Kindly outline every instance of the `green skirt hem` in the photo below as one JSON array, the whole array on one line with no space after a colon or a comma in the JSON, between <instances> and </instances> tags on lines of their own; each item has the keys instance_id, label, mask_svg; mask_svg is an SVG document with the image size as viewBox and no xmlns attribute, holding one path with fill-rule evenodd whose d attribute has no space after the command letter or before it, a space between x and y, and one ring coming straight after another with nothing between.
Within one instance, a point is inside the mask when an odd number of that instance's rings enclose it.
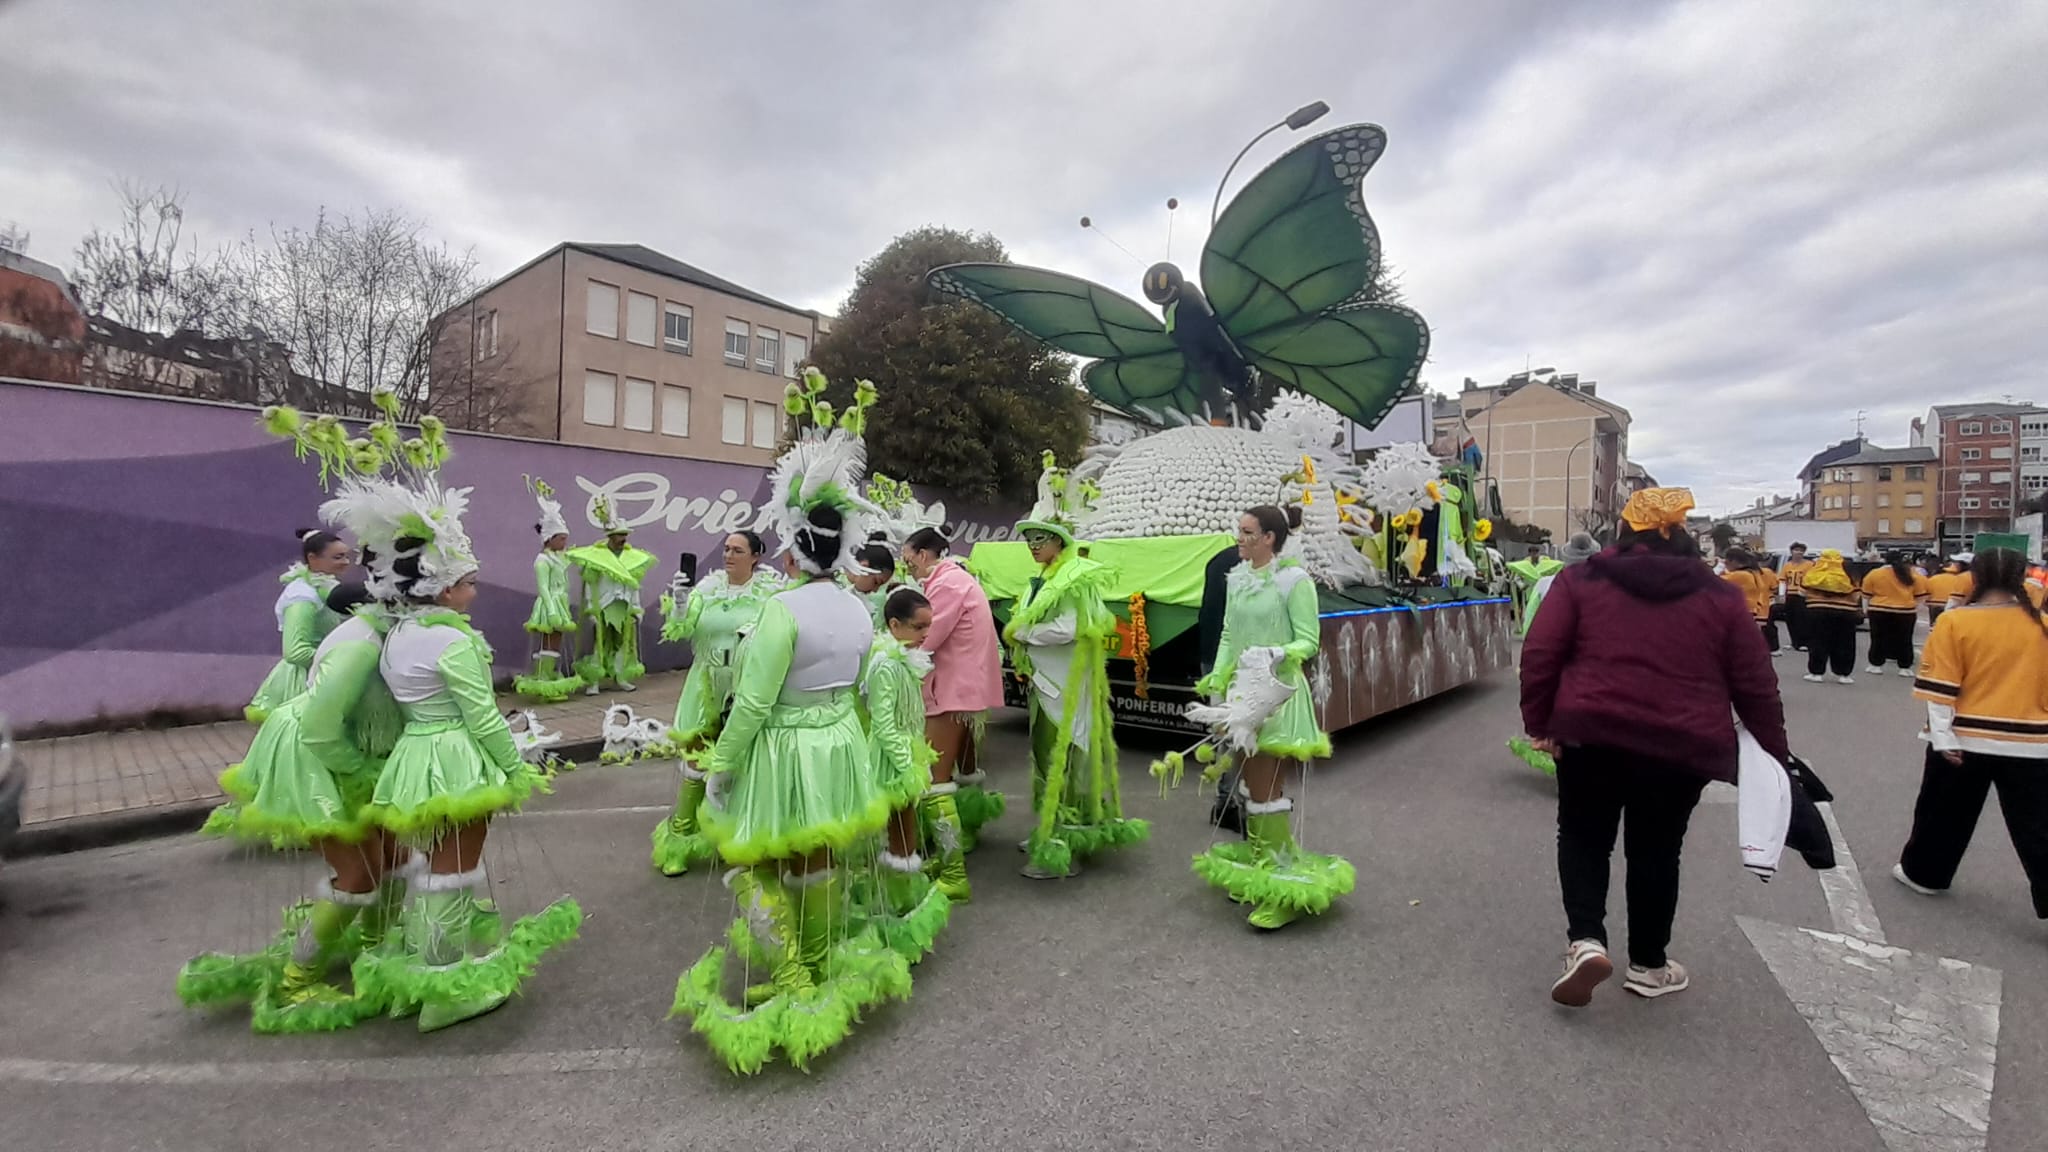
<instances>
[{"instance_id":1,"label":"green skirt hem","mask_svg":"<svg viewBox=\"0 0 2048 1152\"><path fill-rule=\"evenodd\" d=\"M479 788L457 795L437 796L418 806L402 810L393 806L373 803L365 806L361 815L364 821L402 838L412 839L435 836L450 828L470 824L492 816L518 811L536 791L547 792L545 781L538 773L529 769L516 774L504 784Z\"/></svg>"},{"instance_id":2,"label":"green skirt hem","mask_svg":"<svg viewBox=\"0 0 2048 1152\"><path fill-rule=\"evenodd\" d=\"M1192 870L1213 886L1227 893L1233 901L1258 905L1275 905L1301 913L1318 914L1326 912L1336 897L1352 892L1355 882L1355 870L1349 862L1338 856L1295 851L1285 863L1263 853L1249 842L1223 842L1192 858Z\"/></svg>"},{"instance_id":3,"label":"green skirt hem","mask_svg":"<svg viewBox=\"0 0 2048 1152\"><path fill-rule=\"evenodd\" d=\"M803 856L822 848L842 851L863 844L887 825L897 804L882 795L878 795L858 813L839 820L818 824L787 835L740 840L733 838L723 813L707 805L699 812L703 837L712 843L722 858L731 864L749 866L767 861Z\"/></svg>"},{"instance_id":4,"label":"green skirt hem","mask_svg":"<svg viewBox=\"0 0 2048 1152\"><path fill-rule=\"evenodd\" d=\"M278 848L305 847L319 841L359 843L371 833L372 825L359 816L351 820L311 821L265 811L254 806L255 790L246 780L242 764L229 766L218 779L219 785L230 801L214 809L201 829L203 835L266 843Z\"/></svg>"}]
</instances>

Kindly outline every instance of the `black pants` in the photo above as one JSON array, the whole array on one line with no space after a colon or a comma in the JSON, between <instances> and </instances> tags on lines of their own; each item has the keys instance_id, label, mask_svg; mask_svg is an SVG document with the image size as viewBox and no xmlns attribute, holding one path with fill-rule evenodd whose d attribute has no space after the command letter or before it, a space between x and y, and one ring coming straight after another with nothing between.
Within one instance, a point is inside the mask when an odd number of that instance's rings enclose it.
<instances>
[{"instance_id":1,"label":"black pants","mask_svg":"<svg viewBox=\"0 0 2048 1152\"><path fill-rule=\"evenodd\" d=\"M1805 597L1801 595L1788 595L1785 599L1785 618L1789 642L1794 649L1805 651L1809 646L1809 628Z\"/></svg>"},{"instance_id":2,"label":"black pants","mask_svg":"<svg viewBox=\"0 0 2048 1152\"><path fill-rule=\"evenodd\" d=\"M1900 669L1911 669L1915 661L1913 635L1917 620L1917 612L1891 612L1872 610L1868 615L1870 632L1869 649L1869 665L1881 669L1887 660L1895 661Z\"/></svg>"},{"instance_id":3,"label":"black pants","mask_svg":"<svg viewBox=\"0 0 2048 1152\"><path fill-rule=\"evenodd\" d=\"M1677 765L1605 746L1567 747L1558 758L1558 871L1570 940L1593 939L1606 943L1605 921L1612 849L1626 813L1622 836L1625 859L1629 960L1645 969L1664 966L1678 899L1680 856L1689 818L1708 780Z\"/></svg>"},{"instance_id":4,"label":"black pants","mask_svg":"<svg viewBox=\"0 0 2048 1152\"><path fill-rule=\"evenodd\" d=\"M1857 616L1853 610L1824 608L1807 611L1805 615L1808 637L1808 672L1812 675L1821 675L1831 669L1837 676L1849 676L1854 669Z\"/></svg>"},{"instance_id":5,"label":"black pants","mask_svg":"<svg viewBox=\"0 0 2048 1152\"><path fill-rule=\"evenodd\" d=\"M1776 621L1767 618L1759 622L1762 634L1769 651L1773 653L1780 651L1780 642L1779 633Z\"/></svg>"},{"instance_id":6,"label":"black pants","mask_svg":"<svg viewBox=\"0 0 2048 1152\"><path fill-rule=\"evenodd\" d=\"M1965 752L1962 765L1952 765L1930 748L1927 754L1911 832L1900 859L1905 872L1915 883L1942 890L1951 886L1992 785L1996 785L2008 832L2029 881L2034 909L2039 917L2048 920L2048 761Z\"/></svg>"}]
</instances>

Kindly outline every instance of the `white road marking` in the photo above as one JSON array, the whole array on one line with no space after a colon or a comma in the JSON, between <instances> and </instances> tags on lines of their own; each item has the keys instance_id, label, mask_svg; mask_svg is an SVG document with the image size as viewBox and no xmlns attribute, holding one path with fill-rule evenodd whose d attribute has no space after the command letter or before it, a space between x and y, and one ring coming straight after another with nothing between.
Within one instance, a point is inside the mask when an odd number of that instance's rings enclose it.
<instances>
[{"instance_id":1,"label":"white road marking","mask_svg":"<svg viewBox=\"0 0 2048 1152\"><path fill-rule=\"evenodd\" d=\"M1829 832L1837 863L1836 868L1819 872L1818 876L1828 905L1833 926L1838 932L1878 944L1886 943L1886 938L1853 856L1830 803L1817 804Z\"/></svg>"},{"instance_id":2,"label":"white road marking","mask_svg":"<svg viewBox=\"0 0 2048 1152\"><path fill-rule=\"evenodd\" d=\"M64 1085L201 1086L220 1084L309 1084L360 1081L502 1077L575 1073L612 1073L674 1068L677 1049L617 1048L485 1055L282 1061L166 1063L112 1063L0 1058L0 1081Z\"/></svg>"}]
</instances>

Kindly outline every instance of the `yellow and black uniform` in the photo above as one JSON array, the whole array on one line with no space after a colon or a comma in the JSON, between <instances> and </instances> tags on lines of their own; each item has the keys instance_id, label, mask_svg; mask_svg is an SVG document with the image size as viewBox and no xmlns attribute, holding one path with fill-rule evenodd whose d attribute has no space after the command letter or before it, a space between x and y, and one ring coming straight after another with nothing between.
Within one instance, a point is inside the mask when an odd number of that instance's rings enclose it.
<instances>
[{"instance_id":1,"label":"yellow and black uniform","mask_svg":"<svg viewBox=\"0 0 2048 1152\"><path fill-rule=\"evenodd\" d=\"M1760 626L1768 648L1773 654L1779 650L1777 629L1771 618L1771 610L1778 581L1776 573L1766 568L1729 570L1722 578L1741 590L1753 616Z\"/></svg>"},{"instance_id":2,"label":"yellow and black uniform","mask_svg":"<svg viewBox=\"0 0 2048 1152\"><path fill-rule=\"evenodd\" d=\"M2034 615L2018 604L1977 604L1944 613L1929 640L1914 694L1927 703L1928 719L1924 736L1929 745L1911 833L1899 862L1905 878L1918 887L1943 890L1951 884L1991 786L1996 786L2011 838L2029 879L2036 914L2048 920L2048 636ZM1946 759L1959 754L1960 764Z\"/></svg>"},{"instance_id":3,"label":"yellow and black uniform","mask_svg":"<svg viewBox=\"0 0 2048 1152\"><path fill-rule=\"evenodd\" d=\"M1904 579L1889 564L1872 570L1862 581L1862 590L1868 598L1868 616L1870 624L1869 671L1881 672L1887 660L1896 661L1901 675L1910 675L1914 663L1913 632L1921 604L1928 599L1928 580L1910 567Z\"/></svg>"},{"instance_id":4,"label":"yellow and black uniform","mask_svg":"<svg viewBox=\"0 0 2048 1152\"><path fill-rule=\"evenodd\" d=\"M1784 614L1790 643L1795 650L1806 651L1810 643L1810 631L1805 614L1806 604L1802 578L1815 562L1801 555L1788 558L1780 574L1785 606Z\"/></svg>"},{"instance_id":5,"label":"yellow and black uniform","mask_svg":"<svg viewBox=\"0 0 2048 1152\"><path fill-rule=\"evenodd\" d=\"M1966 602L1974 589L1974 578L1968 571L1951 571L1946 569L1928 578L1929 594L1927 608L1930 626L1934 625L1950 602Z\"/></svg>"},{"instance_id":6,"label":"yellow and black uniform","mask_svg":"<svg viewBox=\"0 0 2048 1152\"><path fill-rule=\"evenodd\" d=\"M1831 668L1837 678L1847 683L1853 670L1856 634L1862 597L1856 585L1846 573L1839 553L1828 549L1801 573L1801 585L1805 595L1804 610L1808 644L1808 677L1815 680Z\"/></svg>"}]
</instances>

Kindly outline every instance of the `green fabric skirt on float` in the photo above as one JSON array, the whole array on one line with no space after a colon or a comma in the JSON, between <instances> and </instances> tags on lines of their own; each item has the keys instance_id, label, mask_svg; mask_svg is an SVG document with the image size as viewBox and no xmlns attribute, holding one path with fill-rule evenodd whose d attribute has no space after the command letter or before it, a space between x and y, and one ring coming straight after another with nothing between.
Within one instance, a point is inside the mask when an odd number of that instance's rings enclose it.
<instances>
[{"instance_id":1,"label":"green fabric skirt on float","mask_svg":"<svg viewBox=\"0 0 2048 1152\"><path fill-rule=\"evenodd\" d=\"M371 825L361 816L379 777L372 771L338 776L302 743L299 717L307 697L302 696L276 709L261 727L242 762L225 770L219 781L229 800L208 819L204 832L243 840L266 841L277 847L303 847L317 840L361 841Z\"/></svg>"},{"instance_id":2,"label":"green fabric skirt on float","mask_svg":"<svg viewBox=\"0 0 2048 1152\"><path fill-rule=\"evenodd\" d=\"M449 827L465 824L499 813L518 810L537 789L544 790L541 774L522 761L508 771L491 764L459 719L409 721L380 774L364 818L400 836L412 840L430 839Z\"/></svg>"},{"instance_id":3,"label":"green fabric skirt on float","mask_svg":"<svg viewBox=\"0 0 2048 1152\"><path fill-rule=\"evenodd\" d=\"M308 670L288 661L280 660L266 676L244 711L245 718L251 723L262 724L278 709L287 703L304 695L308 687Z\"/></svg>"},{"instance_id":4,"label":"green fabric skirt on float","mask_svg":"<svg viewBox=\"0 0 2048 1152\"><path fill-rule=\"evenodd\" d=\"M893 805L875 778L866 754L867 744L850 691L841 691L835 700L810 704L777 704L768 715L750 749L721 785L718 805L707 801L699 815L703 833L729 863L747 865L805 854L821 847L844 849L885 828Z\"/></svg>"}]
</instances>

